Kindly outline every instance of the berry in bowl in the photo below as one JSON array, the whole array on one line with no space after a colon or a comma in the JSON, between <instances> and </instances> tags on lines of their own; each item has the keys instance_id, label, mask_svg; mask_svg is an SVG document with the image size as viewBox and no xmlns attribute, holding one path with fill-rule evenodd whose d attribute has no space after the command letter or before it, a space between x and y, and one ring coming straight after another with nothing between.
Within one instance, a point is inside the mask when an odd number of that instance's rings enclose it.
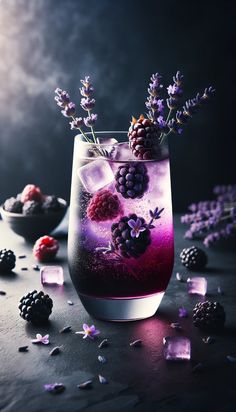
<instances>
[{"instance_id":1,"label":"berry in bowl","mask_svg":"<svg viewBox=\"0 0 236 412\"><path fill-rule=\"evenodd\" d=\"M51 195L47 195L43 194L40 188L32 184L27 184L22 192L15 197L8 198L1 207L0 211L2 218L10 227L14 232L28 240L34 240L43 235L48 234L57 227L65 215L67 208L67 203L64 199Z\"/></svg>"}]
</instances>

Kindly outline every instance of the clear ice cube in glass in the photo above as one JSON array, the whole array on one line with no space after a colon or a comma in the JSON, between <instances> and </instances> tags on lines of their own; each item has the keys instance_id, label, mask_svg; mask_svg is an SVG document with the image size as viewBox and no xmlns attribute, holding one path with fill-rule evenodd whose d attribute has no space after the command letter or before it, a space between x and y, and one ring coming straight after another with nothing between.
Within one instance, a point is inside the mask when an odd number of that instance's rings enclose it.
<instances>
[{"instance_id":1,"label":"clear ice cube in glass","mask_svg":"<svg viewBox=\"0 0 236 412\"><path fill-rule=\"evenodd\" d=\"M179 337L175 336L177 337L166 337L163 339L164 349L164 356L166 360L175 361L177 361L190 360L191 356L191 343L189 339L185 337Z\"/></svg>"},{"instance_id":2,"label":"clear ice cube in glass","mask_svg":"<svg viewBox=\"0 0 236 412\"><path fill-rule=\"evenodd\" d=\"M102 159L99 159L92 161L81 167L76 171L84 187L87 192L94 193L100 189L110 184L114 179L114 175L112 170L108 162Z\"/></svg>"},{"instance_id":3,"label":"clear ice cube in glass","mask_svg":"<svg viewBox=\"0 0 236 412\"><path fill-rule=\"evenodd\" d=\"M60 266L45 266L40 269L41 279L41 283L44 285L63 285L64 283L64 279L63 268Z\"/></svg>"},{"instance_id":4,"label":"clear ice cube in glass","mask_svg":"<svg viewBox=\"0 0 236 412\"><path fill-rule=\"evenodd\" d=\"M207 292L207 280L203 277L193 277L187 279L187 285L188 293L191 294L196 294L200 295L205 296Z\"/></svg>"}]
</instances>

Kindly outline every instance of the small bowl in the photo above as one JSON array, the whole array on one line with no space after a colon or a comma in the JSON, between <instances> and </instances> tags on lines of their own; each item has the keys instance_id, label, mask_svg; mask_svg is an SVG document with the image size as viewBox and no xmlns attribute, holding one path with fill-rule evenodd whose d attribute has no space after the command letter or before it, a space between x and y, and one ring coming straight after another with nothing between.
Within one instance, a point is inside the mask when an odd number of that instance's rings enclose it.
<instances>
[{"instance_id":1,"label":"small bowl","mask_svg":"<svg viewBox=\"0 0 236 412\"><path fill-rule=\"evenodd\" d=\"M61 209L57 212L53 212L46 214L30 215L26 215L15 213L8 212L4 210L3 205L1 205L0 210L1 215L3 220L9 225L12 231L28 240L32 241L35 240L41 236L50 234L51 231L57 227L63 218L66 212L67 208L67 203L63 198L58 198L58 200L61 205Z\"/></svg>"}]
</instances>

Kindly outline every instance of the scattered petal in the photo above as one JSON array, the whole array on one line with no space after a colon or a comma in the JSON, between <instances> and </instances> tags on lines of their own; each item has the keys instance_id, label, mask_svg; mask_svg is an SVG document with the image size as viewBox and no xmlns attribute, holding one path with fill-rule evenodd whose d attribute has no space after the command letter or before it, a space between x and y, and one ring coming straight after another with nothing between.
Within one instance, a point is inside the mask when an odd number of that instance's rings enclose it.
<instances>
[{"instance_id":1,"label":"scattered petal","mask_svg":"<svg viewBox=\"0 0 236 412\"><path fill-rule=\"evenodd\" d=\"M180 318L184 318L188 317L188 313L186 309L184 307L180 307L182 308L179 308L179 316Z\"/></svg>"},{"instance_id":2,"label":"scattered petal","mask_svg":"<svg viewBox=\"0 0 236 412\"><path fill-rule=\"evenodd\" d=\"M100 383L103 384L107 384L108 382L108 380L106 378L99 374L98 376L99 380Z\"/></svg>"},{"instance_id":3,"label":"scattered petal","mask_svg":"<svg viewBox=\"0 0 236 412\"><path fill-rule=\"evenodd\" d=\"M83 331L78 331L74 333L76 334L80 334L84 335L83 338L84 339L86 339L88 337L91 339L93 339L101 332L97 329L96 329L94 325L88 326L87 324L83 324Z\"/></svg>"},{"instance_id":4,"label":"scattered petal","mask_svg":"<svg viewBox=\"0 0 236 412\"><path fill-rule=\"evenodd\" d=\"M67 333L71 331L72 326L66 326L62 328L59 332L60 333Z\"/></svg>"},{"instance_id":5,"label":"scattered petal","mask_svg":"<svg viewBox=\"0 0 236 412\"><path fill-rule=\"evenodd\" d=\"M183 279L182 275L178 272L176 274L176 279L181 282L183 281Z\"/></svg>"},{"instance_id":6,"label":"scattered petal","mask_svg":"<svg viewBox=\"0 0 236 412\"><path fill-rule=\"evenodd\" d=\"M22 267L21 270L23 271L27 271L28 269L28 267Z\"/></svg>"},{"instance_id":7,"label":"scattered petal","mask_svg":"<svg viewBox=\"0 0 236 412\"><path fill-rule=\"evenodd\" d=\"M60 347L57 346L53 348L49 353L50 356L54 356L59 354L61 350Z\"/></svg>"},{"instance_id":8,"label":"scattered petal","mask_svg":"<svg viewBox=\"0 0 236 412\"><path fill-rule=\"evenodd\" d=\"M87 380L89 381L86 381L77 385L78 388L81 389L90 389L92 385L92 380Z\"/></svg>"},{"instance_id":9,"label":"scattered petal","mask_svg":"<svg viewBox=\"0 0 236 412\"><path fill-rule=\"evenodd\" d=\"M68 305L72 305L71 306L75 304L71 301L69 300L67 301Z\"/></svg>"},{"instance_id":10,"label":"scattered petal","mask_svg":"<svg viewBox=\"0 0 236 412\"><path fill-rule=\"evenodd\" d=\"M236 357L234 356L232 356L228 355L227 358L231 363L236 363Z\"/></svg>"},{"instance_id":11,"label":"scattered petal","mask_svg":"<svg viewBox=\"0 0 236 412\"><path fill-rule=\"evenodd\" d=\"M2 290L0 290L0 295L4 296L5 294L6 296L6 292Z\"/></svg>"},{"instance_id":12,"label":"scattered petal","mask_svg":"<svg viewBox=\"0 0 236 412\"><path fill-rule=\"evenodd\" d=\"M100 349L108 346L108 339L104 339L99 343L98 348Z\"/></svg>"},{"instance_id":13,"label":"scattered petal","mask_svg":"<svg viewBox=\"0 0 236 412\"><path fill-rule=\"evenodd\" d=\"M170 327L176 330L182 330L182 327L181 326L178 322L174 322L170 324Z\"/></svg>"},{"instance_id":14,"label":"scattered petal","mask_svg":"<svg viewBox=\"0 0 236 412\"><path fill-rule=\"evenodd\" d=\"M48 334L44 336L43 336L40 334L36 334L36 339L31 339L31 342L34 344L42 344L46 345L49 344L49 336Z\"/></svg>"},{"instance_id":15,"label":"scattered petal","mask_svg":"<svg viewBox=\"0 0 236 412\"><path fill-rule=\"evenodd\" d=\"M33 270L38 271L40 271L40 268L37 264L32 266L33 268Z\"/></svg>"},{"instance_id":16,"label":"scattered petal","mask_svg":"<svg viewBox=\"0 0 236 412\"><path fill-rule=\"evenodd\" d=\"M20 259L26 258L26 255L22 255L24 254L20 255L17 257Z\"/></svg>"},{"instance_id":17,"label":"scattered petal","mask_svg":"<svg viewBox=\"0 0 236 412\"><path fill-rule=\"evenodd\" d=\"M196 364L192 369L193 374L194 373L202 371L204 368L203 364L201 363Z\"/></svg>"},{"instance_id":18,"label":"scattered petal","mask_svg":"<svg viewBox=\"0 0 236 412\"><path fill-rule=\"evenodd\" d=\"M137 340L130 342L130 346L133 347L138 347L142 346L142 340L141 339L137 339Z\"/></svg>"},{"instance_id":19,"label":"scattered petal","mask_svg":"<svg viewBox=\"0 0 236 412\"><path fill-rule=\"evenodd\" d=\"M218 294L223 295L224 293L219 285L217 289Z\"/></svg>"},{"instance_id":20,"label":"scattered petal","mask_svg":"<svg viewBox=\"0 0 236 412\"><path fill-rule=\"evenodd\" d=\"M53 394L57 394L61 393L65 390L65 386L61 383L53 383L51 384L44 384L44 389L48 392L52 393Z\"/></svg>"},{"instance_id":21,"label":"scattered petal","mask_svg":"<svg viewBox=\"0 0 236 412\"><path fill-rule=\"evenodd\" d=\"M28 350L28 345L24 345L26 346L22 346L18 348L18 351L21 352L27 352Z\"/></svg>"},{"instance_id":22,"label":"scattered petal","mask_svg":"<svg viewBox=\"0 0 236 412\"><path fill-rule=\"evenodd\" d=\"M99 355L98 357L98 361L104 364L105 363L107 362L106 358L103 356Z\"/></svg>"},{"instance_id":23,"label":"scattered petal","mask_svg":"<svg viewBox=\"0 0 236 412\"><path fill-rule=\"evenodd\" d=\"M202 341L206 344L210 344L216 341L215 340L215 339L210 336L202 338Z\"/></svg>"}]
</instances>

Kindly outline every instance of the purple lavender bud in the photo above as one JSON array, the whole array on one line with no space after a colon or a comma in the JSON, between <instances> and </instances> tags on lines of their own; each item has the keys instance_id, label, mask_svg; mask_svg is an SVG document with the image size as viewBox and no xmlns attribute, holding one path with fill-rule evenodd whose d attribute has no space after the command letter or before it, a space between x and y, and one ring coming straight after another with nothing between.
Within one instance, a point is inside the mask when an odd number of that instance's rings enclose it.
<instances>
[{"instance_id":1,"label":"purple lavender bud","mask_svg":"<svg viewBox=\"0 0 236 412\"><path fill-rule=\"evenodd\" d=\"M93 92L94 92L94 88L90 85L86 87L84 85L83 87L78 90L80 90L80 94L85 97L90 97Z\"/></svg>"},{"instance_id":2,"label":"purple lavender bud","mask_svg":"<svg viewBox=\"0 0 236 412\"><path fill-rule=\"evenodd\" d=\"M190 229L186 231L184 237L184 238L189 239L193 239L193 231L192 233L191 229Z\"/></svg>"},{"instance_id":3,"label":"purple lavender bud","mask_svg":"<svg viewBox=\"0 0 236 412\"><path fill-rule=\"evenodd\" d=\"M70 102L65 108L65 109L60 112L66 117L73 117L75 115L76 111L76 105L72 102Z\"/></svg>"},{"instance_id":4,"label":"purple lavender bud","mask_svg":"<svg viewBox=\"0 0 236 412\"><path fill-rule=\"evenodd\" d=\"M157 99L151 96L149 98L148 96L148 101L146 103L146 107L150 110L157 111L158 113L162 113L164 109L163 99Z\"/></svg>"},{"instance_id":5,"label":"purple lavender bud","mask_svg":"<svg viewBox=\"0 0 236 412\"><path fill-rule=\"evenodd\" d=\"M168 126L171 131L178 134L181 134L183 130L179 125L174 118L172 119L168 122Z\"/></svg>"},{"instance_id":6,"label":"purple lavender bud","mask_svg":"<svg viewBox=\"0 0 236 412\"><path fill-rule=\"evenodd\" d=\"M76 117L71 123L70 121L71 129L71 130L78 129L80 129L83 124L83 120L80 116L79 118Z\"/></svg>"},{"instance_id":7,"label":"purple lavender bud","mask_svg":"<svg viewBox=\"0 0 236 412\"><path fill-rule=\"evenodd\" d=\"M85 76L85 79L81 79L80 81L85 88L89 87L91 83L90 82L90 76Z\"/></svg>"},{"instance_id":8,"label":"purple lavender bud","mask_svg":"<svg viewBox=\"0 0 236 412\"><path fill-rule=\"evenodd\" d=\"M174 84L175 85L169 85L167 88L168 93L170 97L177 98L181 97L183 93L183 90L178 85Z\"/></svg>"},{"instance_id":9,"label":"purple lavender bud","mask_svg":"<svg viewBox=\"0 0 236 412\"><path fill-rule=\"evenodd\" d=\"M170 129L163 117L164 116L159 116L157 119L157 124L159 128L162 132L166 134L168 133Z\"/></svg>"},{"instance_id":10,"label":"purple lavender bud","mask_svg":"<svg viewBox=\"0 0 236 412\"><path fill-rule=\"evenodd\" d=\"M203 244L207 247L209 247L218 241L220 238L221 237L219 232L213 232L215 233L210 233L210 234L206 236L203 242Z\"/></svg>"},{"instance_id":11,"label":"purple lavender bud","mask_svg":"<svg viewBox=\"0 0 236 412\"><path fill-rule=\"evenodd\" d=\"M56 88L55 93L56 94L59 96L61 95L62 91L62 89L58 88Z\"/></svg>"},{"instance_id":12,"label":"purple lavender bud","mask_svg":"<svg viewBox=\"0 0 236 412\"><path fill-rule=\"evenodd\" d=\"M91 114L91 115L83 119L85 126L90 127L92 127L95 123L97 120L97 114Z\"/></svg>"},{"instance_id":13,"label":"purple lavender bud","mask_svg":"<svg viewBox=\"0 0 236 412\"><path fill-rule=\"evenodd\" d=\"M177 123L181 124L185 124L187 122L188 118L188 116L182 111L177 111L176 114L176 119Z\"/></svg>"},{"instance_id":14,"label":"purple lavender bud","mask_svg":"<svg viewBox=\"0 0 236 412\"><path fill-rule=\"evenodd\" d=\"M82 108L86 111L91 110L95 105L95 99L86 98L82 98L80 104Z\"/></svg>"},{"instance_id":15,"label":"purple lavender bud","mask_svg":"<svg viewBox=\"0 0 236 412\"><path fill-rule=\"evenodd\" d=\"M150 78L151 82L149 85L148 92L151 96L156 97L159 95L159 92L162 87L163 87L161 83L162 76L157 73L156 74L152 74L151 79Z\"/></svg>"},{"instance_id":16,"label":"purple lavender bud","mask_svg":"<svg viewBox=\"0 0 236 412\"><path fill-rule=\"evenodd\" d=\"M173 76L173 81L177 86L181 86L183 82L184 76L180 73L182 72L178 71L177 72L175 76Z\"/></svg>"},{"instance_id":17,"label":"purple lavender bud","mask_svg":"<svg viewBox=\"0 0 236 412\"><path fill-rule=\"evenodd\" d=\"M208 100L211 96L213 93L214 95L215 89L211 86L207 88L205 88L203 95L201 97L201 102L203 103Z\"/></svg>"},{"instance_id":18,"label":"purple lavender bud","mask_svg":"<svg viewBox=\"0 0 236 412\"><path fill-rule=\"evenodd\" d=\"M55 101L56 101L58 106L62 108L66 107L69 103L70 102L70 98L69 94L65 91L60 91L60 95L59 95L55 97Z\"/></svg>"},{"instance_id":19,"label":"purple lavender bud","mask_svg":"<svg viewBox=\"0 0 236 412\"><path fill-rule=\"evenodd\" d=\"M166 102L169 109L172 110L177 108L178 100L172 97L168 97L170 98L166 99Z\"/></svg>"}]
</instances>

